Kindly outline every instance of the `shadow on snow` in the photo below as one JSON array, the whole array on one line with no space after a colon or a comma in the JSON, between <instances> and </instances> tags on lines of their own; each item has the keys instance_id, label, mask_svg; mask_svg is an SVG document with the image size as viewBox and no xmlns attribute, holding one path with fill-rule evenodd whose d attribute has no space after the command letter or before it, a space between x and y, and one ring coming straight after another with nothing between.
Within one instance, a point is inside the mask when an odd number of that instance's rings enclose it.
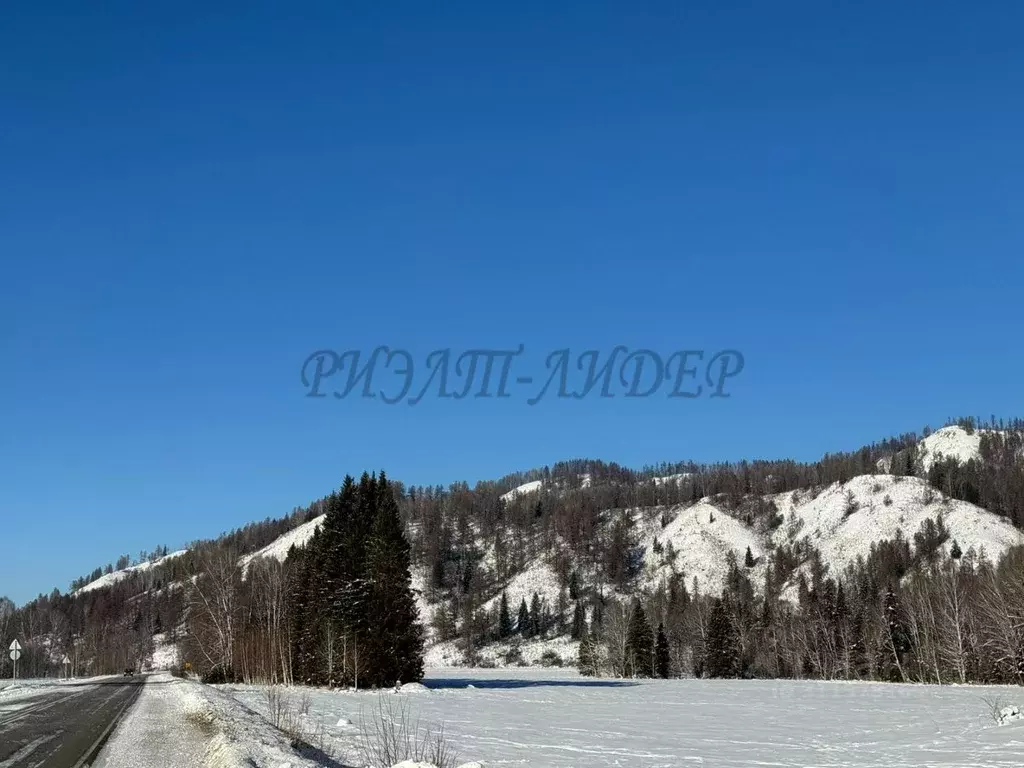
<instances>
[{"instance_id":1,"label":"shadow on snow","mask_svg":"<svg viewBox=\"0 0 1024 768\"><path fill-rule=\"evenodd\" d=\"M573 687L596 688L632 687L641 684L637 682L618 680L582 679L532 679L510 678L481 679L477 678L444 677L423 679L422 684L429 689L444 689L473 687L479 689L515 689L537 687Z\"/></svg>"}]
</instances>

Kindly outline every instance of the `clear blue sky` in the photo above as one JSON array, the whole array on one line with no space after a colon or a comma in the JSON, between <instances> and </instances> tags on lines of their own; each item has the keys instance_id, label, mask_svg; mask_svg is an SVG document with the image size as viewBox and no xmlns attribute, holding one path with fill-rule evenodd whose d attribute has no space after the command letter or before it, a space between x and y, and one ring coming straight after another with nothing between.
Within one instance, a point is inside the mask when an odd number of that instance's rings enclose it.
<instances>
[{"instance_id":1,"label":"clear blue sky","mask_svg":"<svg viewBox=\"0 0 1024 768\"><path fill-rule=\"evenodd\" d=\"M331 490L345 474L380 468L412 484L473 481L573 457L596 457L636 466L664 460L791 456L805 460L961 414L1021 415L1021 310L1024 180L1024 6L1018 3L617 3L267 3L6 3L0 21L0 518L0 590L21 602L128 552L181 544L289 510ZM512 347L522 342L534 368L556 347L740 348L748 361L728 400L543 400L425 400L415 407L304 398L298 368L312 350L398 346L424 357L431 348Z\"/></svg>"}]
</instances>

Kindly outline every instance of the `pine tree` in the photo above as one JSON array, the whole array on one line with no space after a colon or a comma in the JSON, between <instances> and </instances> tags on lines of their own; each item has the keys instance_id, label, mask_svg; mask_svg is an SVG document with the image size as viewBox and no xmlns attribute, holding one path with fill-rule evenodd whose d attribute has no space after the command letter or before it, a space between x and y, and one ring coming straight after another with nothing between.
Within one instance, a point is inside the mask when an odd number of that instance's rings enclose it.
<instances>
[{"instance_id":1,"label":"pine tree","mask_svg":"<svg viewBox=\"0 0 1024 768\"><path fill-rule=\"evenodd\" d=\"M745 567L749 569L755 567L755 560L753 554L749 545L748 545L746 549L745 557L744 562Z\"/></svg>"},{"instance_id":2,"label":"pine tree","mask_svg":"<svg viewBox=\"0 0 1024 768\"><path fill-rule=\"evenodd\" d=\"M656 636L655 647L655 676L664 679L670 677L671 662L669 646L663 623L659 623Z\"/></svg>"},{"instance_id":3,"label":"pine tree","mask_svg":"<svg viewBox=\"0 0 1024 768\"><path fill-rule=\"evenodd\" d=\"M733 678L739 676L741 667L738 634L730 608L726 601L721 598L716 598L713 603L707 631L704 665L705 675L714 678Z\"/></svg>"},{"instance_id":4,"label":"pine tree","mask_svg":"<svg viewBox=\"0 0 1024 768\"><path fill-rule=\"evenodd\" d=\"M524 596L518 610L516 630L524 637L529 637L531 625L529 610Z\"/></svg>"},{"instance_id":5,"label":"pine tree","mask_svg":"<svg viewBox=\"0 0 1024 768\"><path fill-rule=\"evenodd\" d=\"M652 630L640 601L636 601L631 614L629 623L626 648L627 660L627 671L635 677L649 678L654 676L654 639Z\"/></svg>"},{"instance_id":6,"label":"pine tree","mask_svg":"<svg viewBox=\"0 0 1024 768\"><path fill-rule=\"evenodd\" d=\"M951 546L950 553L950 557L955 560L959 560L962 556L962 551L957 541L954 539Z\"/></svg>"},{"instance_id":7,"label":"pine tree","mask_svg":"<svg viewBox=\"0 0 1024 768\"><path fill-rule=\"evenodd\" d=\"M574 601L579 600L580 594L578 576L575 570L570 574L570 577L568 587L568 593L569 599Z\"/></svg>"},{"instance_id":8,"label":"pine tree","mask_svg":"<svg viewBox=\"0 0 1024 768\"><path fill-rule=\"evenodd\" d=\"M502 591L499 610L498 631L498 638L503 640L509 637L513 632L512 620L510 615L506 592Z\"/></svg>"}]
</instances>

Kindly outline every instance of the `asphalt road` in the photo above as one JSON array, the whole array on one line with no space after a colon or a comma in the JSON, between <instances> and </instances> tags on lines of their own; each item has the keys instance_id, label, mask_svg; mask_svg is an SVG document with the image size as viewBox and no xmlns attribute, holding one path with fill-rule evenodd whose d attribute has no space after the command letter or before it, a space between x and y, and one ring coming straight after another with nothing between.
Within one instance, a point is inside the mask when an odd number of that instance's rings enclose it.
<instances>
[{"instance_id":1,"label":"asphalt road","mask_svg":"<svg viewBox=\"0 0 1024 768\"><path fill-rule=\"evenodd\" d=\"M114 678L86 683L62 685L31 699L19 708L0 708L0 768L84 768L91 764L120 719L138 697L145 681L144 675L131 678Z\"/></svg>"}]
</instances>

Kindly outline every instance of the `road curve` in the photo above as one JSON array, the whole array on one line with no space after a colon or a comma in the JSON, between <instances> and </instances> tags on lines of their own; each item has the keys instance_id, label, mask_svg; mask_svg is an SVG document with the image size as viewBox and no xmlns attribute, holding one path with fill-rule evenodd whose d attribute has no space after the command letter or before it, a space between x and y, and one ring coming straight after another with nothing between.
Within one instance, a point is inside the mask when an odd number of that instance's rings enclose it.
<instances>
[{"instance_id":1,"label":"road curve","mask_svg":"<svg viewBox=\"0 0 1024 768\"><path fill-rule=\"evenodd\" d=\"M6 712L0 711L0 768L84 768L92 762L117 723L141 693L145 677L121 678L62 685L32 699L23 706Z\"/></svg>"}]
</instances>

